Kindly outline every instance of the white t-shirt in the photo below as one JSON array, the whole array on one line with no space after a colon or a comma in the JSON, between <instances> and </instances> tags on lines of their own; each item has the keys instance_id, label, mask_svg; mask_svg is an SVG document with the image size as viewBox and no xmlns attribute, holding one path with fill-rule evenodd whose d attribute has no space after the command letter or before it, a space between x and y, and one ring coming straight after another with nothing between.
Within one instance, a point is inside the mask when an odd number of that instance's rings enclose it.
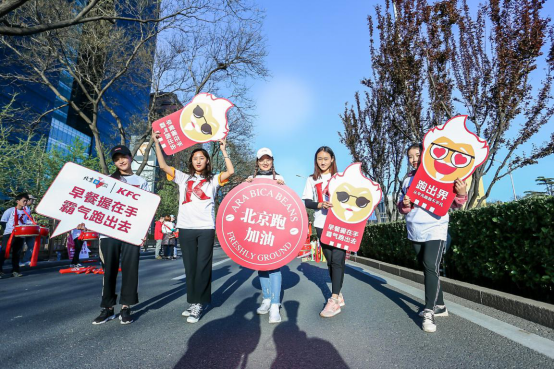
<instances>
[{"instance_id":1,"label":"white t-shirt","mask_svg":"<svg viewBox=\"0 0 554 370\"><path fill-rule=\"evenodd\" d=\"M83 230L78 229L74 229L71 231L71 235L72 239L76 239L77 238L81 235L82 231Z\"/></svg>"},{"instance_id":2,"label":"white t-shirt","mask_svg":"<svg viewBox=\"0 0 554 370\"><path fill-rule=\"evenodd\" d=\"M123 175L121 176L120 181L121 181L128 184L150 192L150 187L147 181L143 178L135 174L127 176ZM100 238L101 239L106 238L109 236L102 235L101 233Z\"/></svg>"},{"instance_id":3,"label":"white t-shirt","mask_svg":"<svg viewBox=\"0 0 554 370\"><path fill-rule=\"evenodd\" d=\"M427 210L422 208L415 204L409 213L405 215L407 228L408 240L415 242L424 242L432 240L441 240L446 241L448 232L449 214L441 217L433 214ZM409 176L404 181L402 187L402 192L399 201L403 201L404 196L407 192L410 185L413 180L414 176Z\"/></svg>"},{"instance_id":4,"label":"white t-shirt","mask_svg":"<svg viewBox=\"0 0 554 370\"><path fill-rule=\"evenodd\" d=\"M329 196L325 194L324 199L318 199L318 193L316 187L319 184L321 184L322 192L327 186L330 179L333 176L329 173L330 174L324 174L317 180L313 180L312 176L308 177L304 191L301 199L307 199L312 200L316 202L329 201ZM326 218L328 211L327 209L319 209L314 211L314 217L313 226L317 228L324 228Z\"/></svg>"},{"instance_id":5,"label":"white t-shirt","mask_svg":"<svg viewBox=\"0 0 554 370\"><path fill-rule=\"evenodd\" d=\"M175 227L174 223L169 221L166 221L162 222L162 232L163 234L167 234L172 233L172 231Z\"/></svg>"},{"instance_id":6,"label":"white t-shirt","mask_svg":"<svg viewBox=\"0 0 554 370\"><path fill-rule=\"evenodd\" d=\"M4 212L1 218L1 222L7 222L4 231L4 235L11 234L15 226L14 222L15 222L14 216L16 208L15 207L11 207ZM22 224L32 225L32 222L25 213L23 209L17 211L18 221L18 225L24 225Z\"/></svg>"},{"instance_id":7,"label":"white t-shirt","mask_svg":"<svg viewBox=\"0 0 554 370\"><path fill-rule=\"evenodd\" d=\"M186 199L187 186L189 181L193 182L192 188L194 189L205 177L186 174L181 171L174 169L175 177L167 175L168 179L173 181L179 185L179 208L177 220L177 228L182 229L215 229L215 214L214 201L218 191L221 186L228 182L228 179L222 183L220 179L221 174L214 175L211 181L204 182L200 188L208 198L203 200L193 192L190 196L190 202L183 203Z\"/></svg>"}]
</instances>

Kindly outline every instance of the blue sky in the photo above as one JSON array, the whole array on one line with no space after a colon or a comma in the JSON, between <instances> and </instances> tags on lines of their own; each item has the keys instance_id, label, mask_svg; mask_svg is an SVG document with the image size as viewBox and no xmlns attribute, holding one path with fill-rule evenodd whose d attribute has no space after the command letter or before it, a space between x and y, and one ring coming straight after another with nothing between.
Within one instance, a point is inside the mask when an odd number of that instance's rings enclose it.
<instances>
[{"instance_id":1,"label":"blue sky","mask_svg":"<svg viewBox=\"0 0 554 370\"><path fill-rule=\"evenodd\" d=\"M369 36L367 24L367 14L373 14L375 1L352 0L347 2L329 1L259 1L267 13L264 28L268 51L267 64L272 76L265 81L255 81L250 94L257 100L255 137L252 148L269 147L274 153L276 170L283 175L288 185L301 195L305 184L305 177L312 173L315 150L322 145L328 145L335 151L339 171L343 170L353 161L346 148L341 142L337 132L343 130L339 114L344 111L345 102L353 102L354 92L363 90L360 80L370 74L369 47ZM532 166L513 172L516 193L521 196L525 190L543 190L536 186L534 180L538 176L554 177L554 155ZM489 198L507 201L513 199L510 178L506 177L495 185ZM546 132L552 132L554 125L553 120L538 142L547 140ZM545 13L554 15L553 7L550 3ZM485 177L485 188L491 181Z\"/></svg>"}]
</instances>

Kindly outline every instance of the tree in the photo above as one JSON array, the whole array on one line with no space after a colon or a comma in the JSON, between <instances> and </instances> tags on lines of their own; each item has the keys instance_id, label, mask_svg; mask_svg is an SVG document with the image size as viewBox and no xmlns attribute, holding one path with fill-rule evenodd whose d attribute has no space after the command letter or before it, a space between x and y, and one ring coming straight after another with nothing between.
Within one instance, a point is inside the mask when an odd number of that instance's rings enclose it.
<instances>
[{"instance_id":1,"label":"tree","mask_svg":"<svg viewBox=\"0 0 554 370\"><path fill-rule=\"evenodd\" d=\"M448 11L444 16L453 20L458 32L450 34L449 40L452 50L450 61L462 110L467 112L475 127L476 134L486 139L490 148L489 159L474 172L467 208L479 205L489 196L494 185L511 171L537 163L538 159L554 154L554 132L547 133L551 139L539 145L534 145L530 153L521 152L521 146L538 137L538 131L546 127L554 114L554 106L552 102L553 82L552 69L554 62L552 51L545 58L544 53L549 37L551 45L554 37L550 18L540 15L545 1L514 0L492 0L478 6L476 17L472 16L467 0L461 0L458 7ZM492 177L483 197L476 203L479 180L492 171ZM545 63L546 67L540 84L533 84L532 73L537 70L538 61ZM512 134L510 130L516 123L520 126L516 134ZM494 162L500 163L495 169Z\"/></svg>"},{"instance_id":2,"label":"tree","mask_svg":"<svg viewBox=\"0 0 554 370\"><path fill-rule=\"evenodd\" d=\"M545 190L544 194L550 196L554 195L554 178L547 178L543 176L538 176L540 177L537 177L535 181L536 181L537 185L546 187L545 188Z\"/></svg>"},{"instance_id":3,"label":"tree","mask_svg":"<svg viewBox=\"0 0 554 370\"><path fill-rule=\"evenodd\" d=\"M78 26L88 23L107 21L113 23L121 21L144 23L159 23L176 16L184 16L193 15L200 8L209 5L210 1L174 1L174 8L172 12L158 16L153 14L149 17L136 17L136 14L128 14L115 7L110 6L106 7L106 4L113 4L113 0L90 0L84 7L79 1L55 0L5 0L0 5L0 35L9 36L26 36ZM153 7L161 7L161 1L151 1ZM31 13L40 14L40 17L28 17Z\"/></svg>"},{"instance_id":4,"label":"tree","mask_svg":"<svg viewBox=\"0 0 554 370\"><path fill-rule=\"evenodd\" d=\"M477 135L486 139L491 147L488 161L474 172L466 208L478 206L489 196L494 185L512 171L532 164L554 152L554 133L546 128L554 115L554 107L552 103L554 54L554 30L549 18L541 15L544 1L516 0L490 0L478 6L475 17L466 0L447 0L430 3L426 0L386 1L384 7L375 6L377 24L369 17L371 64L374 76L361 82L368 90L362 108L347 110L342 118L346 133L342 137L354 158L358 157L366 161L374 176L380 177L385 189L389 183L379 174L396 165L364 153L387 153L386 144L377 139L392 140L387 136L394 133L398 139L394 142L420 142L426 132L434 126L445 123L450 117L467 113ZM533 146L530 153L525 153L521 148L544 132L551 138L542 144ZM492 179L484 194L478 194L479 182L490 172ZM378 32L379 47L374 46L373 33ZM531 80L538 75L543 79L533 87ZM540 62L544 67L544 76L538 73L537 66ZM521 128L514 134L513 126L518 123ZM352 123L355 117L361 124ZM360 98L356 95L357 107ZM389 112L386 117L381 112Z\"/></svg>"}]
</instances>

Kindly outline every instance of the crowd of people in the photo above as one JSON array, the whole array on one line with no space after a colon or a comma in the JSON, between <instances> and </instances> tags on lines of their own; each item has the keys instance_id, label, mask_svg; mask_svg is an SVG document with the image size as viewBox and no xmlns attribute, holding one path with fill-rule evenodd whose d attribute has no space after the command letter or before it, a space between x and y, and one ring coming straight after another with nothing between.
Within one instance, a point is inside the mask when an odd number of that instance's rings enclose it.
<instances>
[{"instance_id":1,"label":"crowd of people","mask_svg":"<svg viewBox=\"0 0 554 370\"><path fill-rule=\"evenodd\" d=\"M215 231L215 199L219 189L226 184L234 173L233 164L227 152L225 139L219 141L220 150L225 162L226 170L219 173L213 173L210 154L202 148L193 150L188 160L187 168L177 169L167 164L158 141L160 132L152 132L159 168L166 174L168 180L176 183L179 187L178 216L168 215L159 218L154 224L155 259L173 260L177 258L177 247L181 251L186 277L188 307L182 313L190 324L198 322L211 300L212 265ZM445 306L439 276L439 267L446 244L448 228L448 214L442 217L436 216L414 204L406 194L420 163L421 145L412 145L407 150L408 163L413 169L403 182L402 193L397 206L400 212L406 216L408 238L413 244L417 258L424 272L425 288L425 305L420 314L422 318L422 329L427 332L436 332L435 316L449 316ZM100 315L93 320L94 325L102 324L116 317L115 308L117 301L116 280L121 265L122 282L119 297L120 310L119 317L122 324L133 323L131 306L139 302L138 293L138 276L140 247L101 234L99 252L104 271ZM331 148L323 146L315 151L313 172L307 179L302 196L306 208L314 210L313 225L320 240L328 212L332 205L328 189L329 179L338 172L335 154ZM24 193L15 198L15 206L5 211L1 219L3 229L2 248L0 252L0 277L4 274L2 270L5 258L5 247L11 244L12 256L12 275L19 278L20 256L22 245L28 241L11 235L16 225L35 223L30 214L33 197ZM340 313L346 303L342 290L344 282L346 251L323 243L319 240L326 261L331 282L331 294L320 313L321 317L330 318ZM282 271L277 270L258 272L262 293L262 300L256 312L261 315L268 314L269 323L281 323L280 313L282 286ZM147 181L131 170L132 155L127 147L120 145L111 149L111 157L116 168L112 177L150 192ZM281 185L285 185L285 179L276 172L273 152L266 147L257 151L253 174L244 181L250 181L256 178L270 179ZM76 245L72 266L80 267L78 256L83 243L78 236L86 229L84 224L80 224L70 233ZM460 207L467 199L465 182L458 179L455 183L456 196L452 208Z\"/></svg>"}]
</instances>

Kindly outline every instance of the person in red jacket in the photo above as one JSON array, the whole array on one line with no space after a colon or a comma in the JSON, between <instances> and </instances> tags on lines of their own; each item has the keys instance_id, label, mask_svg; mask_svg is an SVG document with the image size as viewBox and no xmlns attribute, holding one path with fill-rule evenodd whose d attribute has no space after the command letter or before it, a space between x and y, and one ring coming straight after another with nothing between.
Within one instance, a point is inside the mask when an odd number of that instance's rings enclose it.
<instances>
[{"instance_id":1,"label":"person in red jacket","mask_svg":"<svg viewBox=\"0 0 554 370\"><path fill-rule=\"evenodd\" d=\"M159 220L155 222L154 236L155 242L156 240L155 249L155 258L158 259L163 259L160 255L161 246L163 237L162 228L162 223L164 219L165 218L161 216Z\"/></svg>"}]
</instances>

